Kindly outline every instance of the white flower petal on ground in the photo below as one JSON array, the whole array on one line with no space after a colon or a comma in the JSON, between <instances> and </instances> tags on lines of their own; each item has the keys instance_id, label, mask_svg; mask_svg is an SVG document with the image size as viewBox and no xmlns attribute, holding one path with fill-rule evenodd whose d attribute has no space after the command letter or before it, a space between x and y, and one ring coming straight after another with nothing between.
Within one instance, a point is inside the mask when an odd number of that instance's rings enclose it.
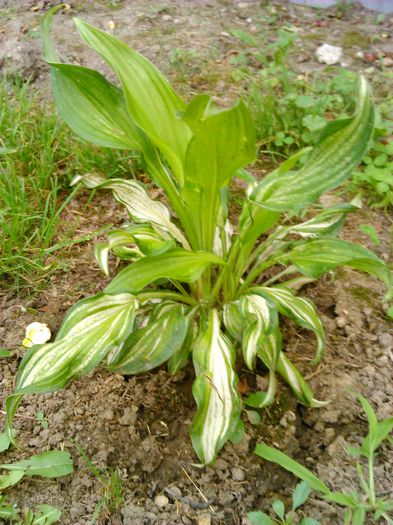
<instances>
[{"instance_id":1,"label":"white flower petal on ground","mask_svg":"<svg viewBox=\"0 0 393 525\"><path fill-rule=\"evenodd\" d=\"M29 324L26 328L25 338L23 341L23 345L27 348L37 344L43 344L50 340L51 336L51 332L46 323L34 322Z\"/></svg>"}]
</instances>

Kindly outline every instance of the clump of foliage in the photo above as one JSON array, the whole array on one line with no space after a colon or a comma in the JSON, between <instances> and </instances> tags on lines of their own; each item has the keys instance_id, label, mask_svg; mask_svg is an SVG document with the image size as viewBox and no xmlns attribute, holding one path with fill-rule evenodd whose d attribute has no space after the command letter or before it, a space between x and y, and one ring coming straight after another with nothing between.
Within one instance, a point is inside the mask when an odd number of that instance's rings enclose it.
<instances>
[{"instance_id":1,"label":"clump of foliage","mask_svg":"<svg viewBox=\"0 0 393 525\"><path fill-rule=\"evenodd\" d=\"M358 396L368 421L369 431L359 447L347 447L349 455L356 458L363 458L367 460L366 470L367 474L364 474L364 466L360 460L356 460L356 468L359 479L359 484L364 494L362 494L355 490L348 492L335 492L330 490L326 484L305 467L278 450L263 444L258 444L254 453L265 459L278 464L302 480L311 489L322 494L323 500L334 503L346 508L343 525L361 525L365 523L368 515L373 514L374 524L383 518L386 523L392 524L391 510L393 512L393 500L377 496L375 488L374 463L377 450L385 439L393 441L389 435L393 428L393 416L378 422L376 415L368 401L362 396ZM261 512L253 512L248 515L254 525L270 525L274 523L269 516ZM300 491L299 484L293 496L298 495L298 500L304 502L310 493L305 486ZM312 525L320 523L313 521L305 521L310 519L305 517L300 523ZM283 505L275 504L277 509L283 510ZM284 523L294 523L291 521L285 521Z\"/></svg>"},{"instance_id":2,"label":"clump of foliage","mask_svg":"<svg viewBox=\"0 0 393 525\"><path fill-rule=\"evenodd\" d=\"M84 139L107 147L138 150L154 183L164 191L169 206L152 199L141 182L104 178L91 173L77 178L88 188L112 190L115 198L126 207L133 222L108 234L108 242L97 245L96 256L104 272L109 273L108 255L111 251L120 258L131 260L98 295L79 301L68 313L54 343L33 346L21 362L15 391L7 400L8 430L11 434L13 416L24 394L54 391L103 362L110 370L129 375L148 371L168 361L169 373L177 373L192 356L196 377L192 390L198 409L191 428L191 440L201 463L212 464L222 446L241 428L242 399L237 388L236 359L241 354L248 369L254 370L258 358L269 371L269 389L245 401L254 408L263 408L272 403L276 392L276 373L288 383L300 403L310 406L321 406L301 374L282 349L279 313L292 319L301 326L314 331L319 343L314 363L321 359L325 343L323 326L311 301L296 296L291 289L341 265L374 274L392 288L391 270L376 255L361 246L334 237L348 212L357 208L349 203L321 210L306 221L294 224L293 216L302 213L324 193L345 181L364 155L373 132L374 110L368 83L360 77L357 88L357 109L352 117L328 123L314 149L296 154L258 183L243 167L256 159L255 127L246 106L240 101L228 109L218 109L208 95L197 95L186 105L161 74L148 60L114 37L76 18L76 25L84 41L104 58L120 79L121 89L108 82L99 72L80 66L60 62L48 36L51 12L42 20L46 60L51 65L53 94L62 118ZM234 177L244 177L248 186L236 224L227 216L232 196L229 186ZM302 167L296 170L297 161L307 154Z\"/></svg>"}]
</instances>

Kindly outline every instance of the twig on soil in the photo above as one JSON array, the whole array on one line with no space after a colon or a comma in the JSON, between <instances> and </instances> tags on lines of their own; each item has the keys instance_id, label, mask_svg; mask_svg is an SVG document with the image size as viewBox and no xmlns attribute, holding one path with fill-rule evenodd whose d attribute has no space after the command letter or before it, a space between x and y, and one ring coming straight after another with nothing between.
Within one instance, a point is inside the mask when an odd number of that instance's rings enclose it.
<instances>
[{"instance_id":1,"label":"twig on soil","mask_svg":"<svg viewBox=\"0 0 393 525\"><path fill-rule=\"evenodd\" d=\"M15 416L16 418L27 419L35 421L37 421L38 420L34 417L28 416L21 414L15 414ZM8 414L4 411L0 411L1 414L6 415Z\"/></svg>"},{"instance_id":2,"label":"twig on soil","mask_svg":"<svg viewBox=\"0 0 393 525\"><path fill-rule=\"evenodd\" d=\"M213 508L209 503L209 501L203 493L190 476L184 467L182 467L182 470L194 486L202 498L208 505L209 508L213 514L215 514L215 510Z\"/></svg>"}]
</instances>

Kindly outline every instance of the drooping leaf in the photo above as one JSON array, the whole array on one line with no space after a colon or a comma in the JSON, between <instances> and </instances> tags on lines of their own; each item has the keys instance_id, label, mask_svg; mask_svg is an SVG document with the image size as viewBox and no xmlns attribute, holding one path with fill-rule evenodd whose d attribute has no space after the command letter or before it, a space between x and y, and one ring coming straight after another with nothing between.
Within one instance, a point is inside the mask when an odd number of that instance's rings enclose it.
<instances>
[{"instance_id":1,"label":"drooping leaf","mask_svg":"<svg viewBox=\"0 0 393 525\"><path fill-rule=\"evenodd\" d=\"M287 228L287 231L293 233L297 233L304 237L309 237L333 235L340 229L348 213L358 210L359 207L351 203L345 203L323 210L314 217L304 222Z\"/></svg>"},{"instance_id":2,"label":"drooping leaf","mask_svg":"<svg viewBox=\"0 0 393 525\"><path fill-rule=\"evenodd\" d=\"M279 355L277 365L277 371L289 385L299 402L307 406L314 407L320 407L326 405L327 402L316 400L313 396L312 390L302 376L300 372L286 356L283 351Z\"/></svg>"},{"instance_id":3,"label":"drooping leaf","mask_svg":"<svg viewBox=\"0 0 393 525\"><path fill-rule=\"evenodd\" d=\"M355 115L351 118L328 124L326 130L322 133L320 141L312 151L303 167L297 171L289 171L283 174L278 169L263 179L251 195L251 199L256 203L276 212L298 210L316 200L321 194L338 186L348 178L353 170L361 161L368 147L372 135L374 124L374 108L368 83L364 77L359 77L357 92L357 107Z\"/></svg>"},{"instance_id":4,"label":"drooping leaf","mask_svg":"<svg viewBox=\"0 0 393 525\"><path fill-rule=\"evenodd\" d=\"M41 31L43 42L44 58L51 67L52 92L59 112L62 117L75 133L85 140L106 147L126 149L140 149L136 130L128 113L123 94L118 88L109 82L98 72L82 66L61 63L55 51L50 38L50 28L52 15L58 8L46 12L42 20Z\"/></svg>"},{"instance_id":5,"label":"drooping leaf","mask_svg":"<svg viewBox=\"0 0 393 525\"><path fill-rule=\"evenodd\" d=\"M241 409L241 400L237 387L237 377L234 369L235 361L235 352L230 342L221 332L218 312L214 309L210 311L207 328L201 332L193 348L193 358L196 375L196 379L193 386L193 394L197 404L198 410L193 422L191 430L191 437L195 451L203 464L210 464L214 461L218 452L233 433L239 421Z\"/></svg>"},{"instance_id":6,"label":"drooping leaf","mask_svg":"<svg viewBox=\"0 0 393 525\"><path fill-rule=\"evenodd\" d=\"M272 300L280 313L292 319L301 326L314 332L318 341L318 348L313 363L319 362L322 358L325 345L325 339L324 328L312 302L308 299L297 297L288 290L282 287L257 287L250 290L252 293L259 294Z\"/></svg>"},{"instance_id":7,"label":"drooping leaf","mask_svg":"<svg viewBox=\"0 0 393 525\"><path fill-rule=\"evenodd\" d=\"M148 371L155 368L169 359L178 351L182 348L184 342L186 337L188 326L188 318L186 317L183 305L169 303L159 315L153 315L151 319L146 326L132 333L126 340L119 350L110 355L108 363L111 369L124 374L135 374Z\"/></svg>"},{"instance_id":8,"label":"drooping leaf","mask_svg":"<svg viewBox=\"0 0 393 525\"><path fill-rule=\"evenodd\" d=\"M255 447L254 453L266 460L276 463L301 479L307 482L312 489L323 494L329 493L328 487L308 469L291 458L282 452L261 442Z\"/></svg>"},{"instance_id":9,"label":"drooping leaf","mask_svg":"<svg viewBox=\"0 0 393 525\"><path fill-rule=\"evenodd\" d=\"M188 243L184 236L177 226L171 222L169 209L161 202L150 197L142 184L134 180L114 179L107 179L97 174L87 174L82 176L78 175L73 179L72 184L81 182L88 188L107 189L111 189L116 200L125 206L133 220L139 222L149 222L161 232L168 232L185 247L188 247Z\"/></svg>"},{"instance_id":10,"label":"drooping leaf","mask_svg":"<svg viewBox=\"0 0 393 525\"><path fill-rule=\"evenodd\" d=\"M239 342L241 342L246 324L245 320L242 315L239 309L239 305L238 301L234 301L224 305L222 312L223 317L223 321L228 332L233 339Z\"/></svg>"},{"instance_id":11,"label":"drooping leaf","mask_svg":"<svg viewBox=\"0 0 393 525\"><path fill-rule=\"evenodd\" d=\"M382 280L391 291L393 284L392 273L385 263L369 250L357 244L339 239L331 238L323 238L314 240L295 246L292 251L288 254L288 259L296 266L299 271L305 275L313 277L318 277L324 273L339 266L344 266L363 271L375 276Z\"/></svg>"},{"instance_id":12,"label":"drooping leaf","mask_svg":"<svg viewBox=\"0 0 393 525\"><path fill-rule=\"evenodd\" d=\"M266 392L260 391L250 394L244 402L247 406L260 409L265 408L273 403L276 393L277 389L277 385L276 376L274 371L270 370L269 373L269 384L268 388Z\"/></svg>"},{"instance_id":13,"label":"drooping leaf","mask_svg":"<svg viewBox=\"0 0 393 525\"><path fill-rule=\"evenodd\" d=\"M113 36L79 19L75 19L75 23L82 38L88 45L100 54L120 79L128 109L132 119L147 135L162 152L170 164L181 186L184 180L183 169L185 154L191 133L186 123L179 118L178 114L185 109L185 104L173 90L163 75L144 57Z\"/></svg>"},{"instance_id":14,"label":"drooping leaf","mask_svg":"<svg viewBox=\"0 0 393 525\"><path fill-rule=\"evenodd\" d=\"M177 350L173 354L168 361L168 372L173 375L179 372L187 363L191 357L193 344L195 340L196 334L196 328L191 318L186 336L182 346Z\"/></svg>"},{"instance_id":15,"label":"drooping leaf","mask_svg":"<svg viewBox=\"0 0 393 525\"><path fill-rule=\"evenodd\" d=\"M278 318L277 311L273 303L268 299L256 294L249 294L240 298L239 303L239 308L243 317L248 321L248 325L244 331L242 343L242 349L245 362L249 369L253 370L255 366L255 360L258 352L265 345L264 341L269 339L269 336L275 331L278 326ZM276 357L273 355L271 357L272 361L271 365L274 370Z\"/></svg>"},{"instance_id":16,"label":"drooping leaf","mask_svg":"<svg viewBox=\"0 0 393 525\"><path fill-rule=\"evenodd\" d=\"M42 345L35 345L27 352L20 365L14 393L8 397L6 402L7 412L7 431L12 443L13 439L11 432L13 418L20 401L24 394L48 392L62 388L72 379L90 371L100 362L113 347L122 343L132 329L134 316L138 303L134 296L125 293L117 295L108 295L101 293L95 296L79 301L68 313L59 331L55 342Z\"/></svg>"},{"instance_id":17,"label":"drooping leaf","mask_svg":"<svg viewBox=\"0 0 393 525\"><path fill-rule=\"evenodd\" d=\"M147 285L160 278L173 279L185 282L193 282L199 277L210 264L216 264L220 265L225 264L223 260L212 253L204 252L195 252L179 249L171 250L159 256L149 256L135 262L130 265L119 273L106 288L105 292L109 294L114 294L126 292L130 293L139 291Z\"/></svg>"}]
</instances>

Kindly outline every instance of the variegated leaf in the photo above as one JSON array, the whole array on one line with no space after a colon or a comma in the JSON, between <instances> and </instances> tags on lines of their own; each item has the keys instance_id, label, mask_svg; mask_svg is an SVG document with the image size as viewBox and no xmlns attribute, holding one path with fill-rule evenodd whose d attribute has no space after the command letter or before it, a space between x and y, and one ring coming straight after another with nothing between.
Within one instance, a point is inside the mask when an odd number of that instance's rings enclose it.
<instances>
[{"instance_id":1,"label":"variegated leaf","mask_svg":"<svg viewBox=\"0 0 393 525\"><path fill-rule=\"evenodd\" d=\"M278 322L278 318L277 311L274 305L271 301L259 295L253 294L240 297L239 304L239 308L242 315L248 322L247 328L244 331L242 343L242 348L244 360L247 366L250 370L254 370L257 352L259 347L266 345L270 334L277 328Z\"/></svg>"},{"instance_id":2,"label":"variegated leaf","mask_svg":"<svg viewBox=\"0 0 393 525\"><path fill-rule=\"evenodd\" d=\"M323 238L314 240L295 246L288 255L287 257L303 275L314 277L318 277L324 273L339 266L346 266L355 269L360 270L375 276L382 280L391 291L393 287L392 273L384 261L379 258L371 251L357 244L334 238Z\"/></svg>"},{"instance_id":3,"label":"variegated leaf","mask_svg":"<svg viewBox=\"0 0 393 525\"><path fill-rule=\"evenodd\" d=\"M314 399L312 390L302 376L300 372L286 356L283 351L281 352L277 364L277 371L289 385L298 400L304 405L312 407L320 407L325 405L328 403Z\"/></svg>"},{"instance_id":4,"label":"variegated leaf","mask_svg":"<svg viewBox=\"0 0 393 525\"><path fill-rule=\"evenodd\" d=\"M123 229L118 230L114 230L108 233L107 237L108 241L105 243L97 243L94 247L94 251L96 259L102 271L109 277L109 262L108 260L109 252L117 247L122 247L124 255L127 254L127 258L138 258L144 256L137 247L135 247L135 242L133 236ZM134 247L129 247L133 245Z\"/></svg>"},{"instance_id":5,"label":"variegated leaf","mask_svg":"<svg viewBox=\"0 0 393 525\"><path fill-rule=\"evenodd\" d=\"M130 335L118 351L110 355L108 363L111 369L124 374L135 374L148 371L155 368L169 359L178 351L181 349L185 340L187 333L189 321L185 313L184 306L173 303L159 305L146 326L136 331Z\"/></svg>"},{"instance_id":6,"label":"variegated leaf","mask_svg":"<svg viewBox=\"0 0 393 525\"><path fill-rule=\"evenodd\" d=\"M282 287L258 287L251 289L252 293L259 294L272 300L280 313L292 319L301 326L314 332L317 338L318 344L316 355L313 361L314 364L319 362L322 357L325 345L325 339L324 328L312 302L308 299L297 297L288 290Z\"/></svg>"},{"instance_id":7,"label":"variegated leaf","mask_svg":"<svg viewBox=\"0 0 393 525\"><path fill-rule=\"evenodd\" d=\"M193 358L196 375L196 379L193 386L193 394L197 404L198 410L193 422L191 430L191 437L195 451L203 464L211 464L215 459L218 452L235 431L240 417L241 407L241 400L237 387L237 377L234 369L235 361L235 352L230 342L221 332L218 312L214 309L210 311L207 328L201 332L193 348Z\"/></svg>"},{"instance_id":8,"label":"variegated leaf","mask_svg":"<svg viewBox=\"0 0 393 525\"><path fill-rule=\"evenodd\" d=\"M17 377L15 393L7 399L8 426L10 433L14 414L21 399L24 394L48 392L60 389L69 383L73 378L89 372L100 363L112 348L122 343L132 330L133 326L135 311L138 305L136 298L130 294L108 295L101 293L95 296L79 301L68 313L59 331L55 342L42 345L35 345L28 351L21 363Z\"/></svg>"},{"instance_id":9,"label":"variegated leaf","mask_svg":"<svg viewBox=\"0 0 393 525\"><path fill-rule=\"evenodd\" d=\"M324 235L334 235L341 227L347 214L360 209L355 203L345 203L323 210L314 217L303 223L298 224L285 229L286 232L297 233L304 237L312 237Z\"/></svg>"},{"instance_id":10,"label":"variegated leaf","mask_svg":"<svg viewBox=\"0 0 393 525\"><path fill-rule=\"evenodd\" d=\"M357 90L357 107L355 115L351 118L334 121L328 124L322 133L320 141L312 151L303 167L298 171L287 171L283 174L280 169L276 170L261 181L250 197L256 204L265 207L270 210L279 212L299 209L315 201L321 194L338 186L348 178L353 170L361 161L366 152L373 133L374 121L374 109L369 85L364 77L360 77Z\"/></svg>"},{"instance_id":11,"label":"variegated leaf","mask_svg":"<svg viewBox=\"0 0 393 525\"><path fill-rule=\"evenodd\" d=\"M224 261L214 254L206 252L194 252L180 249L171 250L161 255L145 257L133 263L119 273L105 289L106 293L116 294L126 292L136 292L158 279L164 278L178 280L184 282L192 282L199 278L207 267L212 264L224 265Z\"/></svg>"},{"instance_id":12,"label":"variegated leaf","mask_svg":"<svg viewBox=\"0 0 393 525\"><path fill-rule=\"evenodd\" d=\"M186 337L182 346L172 355L168 361L168 372L172 375L174 375L180 371L187 363L191 357L193 344L195 340L197 333L196 327L195 323L190 319L189 325Z\"/></svg>"},{"instance_id":13,"label":"variegated leaf","mask_svg":"<svg viewBox=\"0 0 393 525\"><path fill-rule=\"evenodd\" d=\"M191 136L191 132L188 126L177 114L185 109L185 104L175 92L161 73L144 57L113 36L79 19L74 19L80 35L87 44L101 55L118 76L121 82L129 113L138 127L143 130L166 157L180 184L184 182L183 168L186 150Z\"/></svg>"},{"instance_id":14,"label":"variegated leaf","mask_svg":"<svg viewBox=\"0 0 393 525\"><path fill-rule=\"evenodd\" d=\"M243 332L247 325L239 309L239 301L234 301L224 305L222 312L224 324L228 332L233 339L241 343L243 336Z\"/></svg>"},{"instance_id":15,"label":"variegated leaf","mask_svg":"<svg viewBox=\"0 0 393 525\"><path fill-rule=\"evenodd\" d=\"M171 216L169 210L162 202L151 199L143 185L135 180L125 180L117 178L111 179L107 179L97 174L76 175L71 184L82 182L88 189L111 189L116 200L125 206L133 220L140 222L149 222L160 232L168 232L184 247L189 247L188 243L184 236L177 226L170 221Z\"/></svg>"},{"instance_id":16,"label":"variegated leaf","mask_svg":"<svg viewBox=\"0 0 393 525\"><path fill-rule=\"evenodd\" d=\"M269 383L268 390L265 392L261 391L250 394L244 402L247 406L260 409L264 408L272 404L274 400L276 394L277 388L277 383L276 376L274 371L270 370L269 373Z\"/></svg>"}]
</instances>

